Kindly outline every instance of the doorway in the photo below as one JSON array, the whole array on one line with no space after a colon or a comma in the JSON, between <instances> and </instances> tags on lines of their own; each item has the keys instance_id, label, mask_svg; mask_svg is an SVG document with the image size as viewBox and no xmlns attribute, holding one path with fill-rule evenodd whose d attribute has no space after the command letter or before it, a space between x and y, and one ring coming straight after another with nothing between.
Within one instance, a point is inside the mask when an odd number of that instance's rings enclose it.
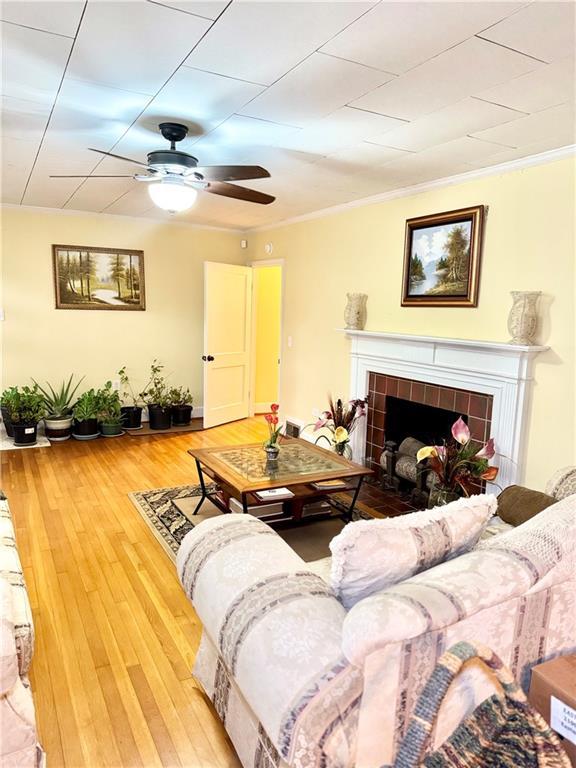
<instances>
[{"instance_id":1,"label":"doorway","mask_svg":"<svg viewBox=\"0 0 576 768\"><path fill-rule=\"evenodd\" d=\"M252 305L253 319L251 413L255 414L269 412L270 404L280 401L280 386L283 274L282 261L253 262L253 296Z\"/></svg>"}]
</instances>

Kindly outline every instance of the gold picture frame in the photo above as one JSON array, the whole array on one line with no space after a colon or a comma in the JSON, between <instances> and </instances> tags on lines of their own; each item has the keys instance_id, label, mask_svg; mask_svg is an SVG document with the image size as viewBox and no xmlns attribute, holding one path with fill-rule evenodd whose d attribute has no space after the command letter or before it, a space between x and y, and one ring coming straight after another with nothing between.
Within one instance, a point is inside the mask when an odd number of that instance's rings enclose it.
<instances>
[{"instance_id":1,"label":"gold picture frame","mask_svg":"<svg viewBox=\"0 0 576 768\"><path fill-rule=\"evenodd\" d=\"M134 311L145 311L145 301L144 251L138 250L66 245L52 245L55 309Z\"/></svg>"},{"instance_id":2,"label":"gold picture frame","mask_svg":"<svg viewBox=\"0 0 576 768\"><path fill-rule=\"evenodd\" d=\"M485 213L485 206L480 205L442 213L408 219L406 225L403 278L401 306L411 306L476 307L478 303L479 280Z\"/></svg>"}]
</instances>

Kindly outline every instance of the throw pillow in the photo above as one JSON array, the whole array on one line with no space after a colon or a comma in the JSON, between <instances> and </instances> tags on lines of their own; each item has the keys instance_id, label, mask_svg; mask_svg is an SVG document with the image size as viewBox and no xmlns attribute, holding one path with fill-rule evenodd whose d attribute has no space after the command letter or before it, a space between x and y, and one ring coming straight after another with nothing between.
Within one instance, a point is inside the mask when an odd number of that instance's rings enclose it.
<instances>
[{"instance_id":1,"label":"throw pillow","mask_svg":"<svg viewBox=\"0 0 576 768\"><path fill-rule=\"evenodd\" d=\"M555 498L539 491L534 491L524 487L514 485L508 487L500 493L497 499L498 504L497 513L500 518L505 522L517 527L556 502Z\"/></svg>"},{"instance_id":2,"label":"throw pillow","mask_svg":"<svg viewBox=\"0 0 576 768\"><path fill-rule=\"evenodd\" d=\"M443 561L457 556L473 548L477 542L484 526L495 513L497 504L496 496L483 494L457 500L447 505L408 514L396 518L365 520L350 523L329 543L332 554L331 586L336 596L347 609L366 597L387 588Z\"/></svg>"}]
</instances>

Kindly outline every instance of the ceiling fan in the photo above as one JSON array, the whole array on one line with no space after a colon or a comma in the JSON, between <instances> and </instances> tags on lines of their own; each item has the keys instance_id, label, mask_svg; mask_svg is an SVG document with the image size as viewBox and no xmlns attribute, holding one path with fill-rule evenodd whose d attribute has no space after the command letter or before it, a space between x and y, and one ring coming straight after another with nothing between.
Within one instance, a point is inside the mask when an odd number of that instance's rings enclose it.
<instances>
[{"instance_id":1,"label":"ceiling fan","mask_svg":"<svg viewBox=\"0 0 576 768\"><path fill-rule=\"evenodd\" d=\"M161 134L170 144L170 149L155 150L147 154L148 164L112 153L90 148L91 151L131 163L147 170L146 174L137 173L133 175L54 175L49 178L132 178L137 181L149 184L148 190L151 198L157 206L173 213L188 209L194 204L199 190L213 194L265 205L272 203L276 198L261 192L226 182L241 180L265 178L271 176L267 170L259 166L241 166L231 165L209 166L199 166L197 158L176 148L176 143L184 139L188 132L188 127L182 124L170 122L163 122L158 125Z\"/></svg>"}]
</instances>

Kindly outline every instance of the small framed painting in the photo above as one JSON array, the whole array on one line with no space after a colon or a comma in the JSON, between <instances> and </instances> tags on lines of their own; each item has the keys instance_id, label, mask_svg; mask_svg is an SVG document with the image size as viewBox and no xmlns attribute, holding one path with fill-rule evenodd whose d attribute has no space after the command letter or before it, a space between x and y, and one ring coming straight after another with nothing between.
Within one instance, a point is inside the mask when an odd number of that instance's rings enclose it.
<instances>
[{"instance_id":1,"label":"small framed painting","mask_svg":"<svg viewBox=\"0 0 576 768\"><path fill-rule=\"evenodd\" d=\"M409 219L406 224L402 302L402 306L437 306L476 307L478 300L479 277L485 206L477 206L443 213Z\"/></svg>"},{"instance_id":2,"label":"small framed painting","mask_svg":"<svg viewBox=\"0 0 576 768\"><path fill-rule=\"evenodd\" d=\"M67 245L53 245L53 266L56 301L56 309L117 310L145 310L144 251Z\"/></svg>"}]
</instances>

